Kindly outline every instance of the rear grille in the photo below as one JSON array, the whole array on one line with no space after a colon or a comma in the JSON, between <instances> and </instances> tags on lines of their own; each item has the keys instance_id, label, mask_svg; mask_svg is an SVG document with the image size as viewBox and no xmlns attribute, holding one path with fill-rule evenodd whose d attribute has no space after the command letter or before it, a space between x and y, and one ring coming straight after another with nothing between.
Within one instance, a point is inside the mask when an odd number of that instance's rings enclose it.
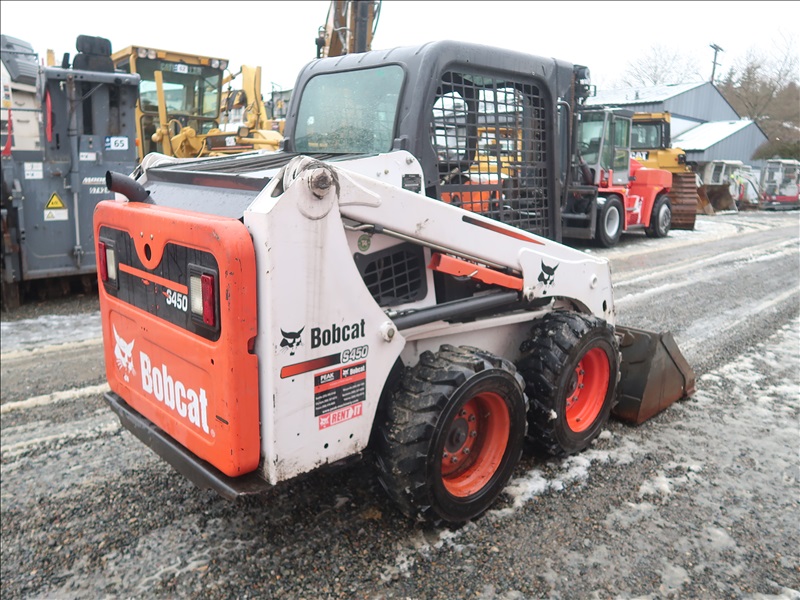
<instances>
[{"instance_id":1,"label":"rear grille","mask_svg":"<svg viewBox=\"0 0 800 600\"><path fill-rule=\"evenodd\" d=\"M556 204L547 153L551 151L547 127L546 106L538 87L534 83L459 72L448 72L442 78L433 108L430 127L432 143L437 154L440 179L438 187L439 198L447 202L546 237L553 237L553 208Z\"/></svg>"},{"instance_id":2,"label":"rear grille","mask_svg":"<svg viewBox=\"0 0 800 600\"><path fill-rule=\"evenodd\" d=\"M209 327L193 319L189 306L190 299L189 284L190 266L202 272L219 274L218 263L211 253L175 243L165 244L162 261L153 269L147 269L138 257L133 239L127 232L109 227L101 226L100 231L101 240L111 245L116 253L118 282L114 285L107 283L104 287L109 295L181 328L213 341L220 338L220 327Z\"/></svg>"}]
</instances>

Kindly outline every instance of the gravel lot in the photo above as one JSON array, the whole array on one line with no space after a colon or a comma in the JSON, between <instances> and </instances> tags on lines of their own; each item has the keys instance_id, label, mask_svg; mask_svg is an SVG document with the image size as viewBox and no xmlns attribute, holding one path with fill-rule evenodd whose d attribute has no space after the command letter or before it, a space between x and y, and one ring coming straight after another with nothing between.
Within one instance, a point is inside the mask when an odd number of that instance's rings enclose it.
<instances>
[{"instance_id":1,"label":"gravel lot","mask_svg":"<svg viewBox=\"0 0 800 600\"><path fill-rule=\"evenodd\" d=\"M677 231L661 241L628 234L616 249L588 251L611 259L620 324L671 331L698 376L698 393L636 428L613 420L588 452L560 461L525 456L500 501L484 516L459 528L422 527L403 518L385 496L368 461L334 471L319 472L281 485L262 497L232 503L192 486L122 428L101 397L105 379L95 296L28 305L12 315L2 314L0 511L2 598L124 598L449 599L624 599L701 598L800 600L800 212L699 215L696 231Z\"/></svg>"}]
</instances>

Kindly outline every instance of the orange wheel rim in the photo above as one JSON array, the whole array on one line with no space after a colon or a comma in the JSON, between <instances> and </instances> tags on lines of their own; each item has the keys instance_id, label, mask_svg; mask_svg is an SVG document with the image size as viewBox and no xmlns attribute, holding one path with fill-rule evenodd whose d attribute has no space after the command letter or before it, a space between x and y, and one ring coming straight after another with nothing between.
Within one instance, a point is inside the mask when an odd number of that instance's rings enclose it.
<instances>
[{"instance_id":1,"label":"orange wheel rim","mask_svg":"<svg viewBox=\"0 0 800 600\"><path fill-rule=\"evenodd\" d=\"M593 348L584 355L576 367L571 379L566 400L566 418L569 428L575 432L582 432L591 426L601 411L604 404L610 379L608 358L605 352L599 348Z\"/></svg>"},{"instance_id":2,"label":"orange wheel rim","mask_svg":"<svg viewBox=\"0 0 800 600\"><path fill-rule=\"evenodd\" d=\"M465 403L450 423L446 434L441 466L442 481L446 490L455 497L468 497L480 491L489 483L501 464L509 441L510 423L510 415L504 399L496 393L482 393L472 398Z\"/></svg>"}]
</instances>

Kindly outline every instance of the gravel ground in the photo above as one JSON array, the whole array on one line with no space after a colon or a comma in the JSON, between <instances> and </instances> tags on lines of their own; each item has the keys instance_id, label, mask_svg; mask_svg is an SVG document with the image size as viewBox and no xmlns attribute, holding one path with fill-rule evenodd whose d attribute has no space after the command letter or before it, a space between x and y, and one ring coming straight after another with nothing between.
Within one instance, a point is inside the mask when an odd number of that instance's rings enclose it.
<instances>
[{"instance_id":1,"label":"gravel ground","mask_svg":"<svg viewBox=\"0 0 800 600\"><path fill-rule=\"evenodd\" d=\"M588 452L560 461L525 455L501 500L484 516L459 528L440 528L408 522L387 499L368 461L291 480L261 497L231 503L192 486L121 427L94 387L105 382L99 343L71 343L2 354L1 566L2 598L128 598L443 599L707 599L800 600L800 443L800 219L795 215L752 214L699 220L697 232L679 232L662 241L629 236L616 250L599 252L612 259L620 322L671 331L698 376L698 393L636 428L613 420ZM95 298L83 297L25 307L10 319L3 315L4 339L51 315L76 315L76 328L98 309Z\"/></svg>"}]
</instances>

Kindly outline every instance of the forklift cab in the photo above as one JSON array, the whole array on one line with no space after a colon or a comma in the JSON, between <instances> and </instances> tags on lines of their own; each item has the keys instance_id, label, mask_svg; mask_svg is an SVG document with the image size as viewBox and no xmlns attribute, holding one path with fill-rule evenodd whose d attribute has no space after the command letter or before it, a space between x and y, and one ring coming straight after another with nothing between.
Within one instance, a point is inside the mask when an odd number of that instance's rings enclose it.
<instances>
[{"instance_id":1,"label":"forklift cab","mask_svg":"<svg viewBox=\"0 0 800 600\"><path fill-rule=\"evenodd\" d=\"M578 128L578 151L592 174L592 184L602 187L613 185L623 186L629 183L632 112L603 108L582 111L579 115ZM611 181L608 180L611 173Z\"/></svg>"}]
</instances>

